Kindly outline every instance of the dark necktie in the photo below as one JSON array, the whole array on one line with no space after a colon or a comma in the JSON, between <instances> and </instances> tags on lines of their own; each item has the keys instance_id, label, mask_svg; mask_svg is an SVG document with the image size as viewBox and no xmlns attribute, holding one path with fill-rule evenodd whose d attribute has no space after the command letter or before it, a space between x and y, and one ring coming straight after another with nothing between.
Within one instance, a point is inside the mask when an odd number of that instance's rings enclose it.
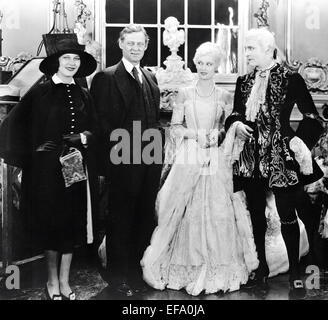
<instances>
[{"instance_id":1,"label":"dark necktie","mask_svg":"<svg viewBox=\"0 0 328 320\"><path fill-rule=\"evenodd\" d=\"M142 87L142 85L140 81L139 75L137 70L135 66L134 68L133 66L132 73L139 86Z\"/></svg>"}]
</instances>

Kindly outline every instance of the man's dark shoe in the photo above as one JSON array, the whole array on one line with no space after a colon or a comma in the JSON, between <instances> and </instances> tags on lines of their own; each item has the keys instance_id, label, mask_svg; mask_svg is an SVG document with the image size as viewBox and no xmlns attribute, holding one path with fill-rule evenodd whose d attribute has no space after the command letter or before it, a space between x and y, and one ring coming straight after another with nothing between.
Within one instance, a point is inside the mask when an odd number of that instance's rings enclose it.
<instances>
[{"instance_id":1,"label":"man's dark shoe","mask_svg":"<svg viewBox=\"0 0 328 320\"><path fill-rule=\"evenodd\" d=\"M136 293L144 294L150 291L152 288L149 286L147 284L142 278L138 277L131 282L131 285Z\"/></svg>"},{"instance_id":2,"label":"man's dark shoe","mask_svg":"<svg viewBox=\"0 0 328 320\"><path fill-rule=\"evenodd\" d=\"M255 288L263 290L267 290L269 288L268 283L268 276L266 275L260 275L255 272L252 272L250 275L248 280L246 284L242 285L242 288L245 289L251 289Z\"/></svg>"},{"instance_id":3,"label":"man's dark shoe","mask_svg":"<svg viewBox=\"0 0 328 320\"><path fill-rule=\"evenodd\" d=\"M150 291L150 287L149 287L146 285L140 285L136 287L135 290L136 293L144 294Z\"/></svg>"},{"instance_id":4,"label":"man's dark shoe","mask_svg":"<svg viewBox=\"0 0 328 320\"><path fill-rule=\"evenodd\" d=\"M134 290L126 283L124 282L122 283L118 286L116 290L121 294L122 294L127 297L133 297L135 294Z\"/></svg>"},{"instance_id":5,"label":"man's dark shoe","mask_svg":"<svg viewBox=\"0 0 328 320\"><path fill-rule=\"evenodd\" d=\"M302 280L295 280L290 284L289 299L294 300L306 299L306 290L304 286L304 284Z\"/></svg>"}]
</instances>

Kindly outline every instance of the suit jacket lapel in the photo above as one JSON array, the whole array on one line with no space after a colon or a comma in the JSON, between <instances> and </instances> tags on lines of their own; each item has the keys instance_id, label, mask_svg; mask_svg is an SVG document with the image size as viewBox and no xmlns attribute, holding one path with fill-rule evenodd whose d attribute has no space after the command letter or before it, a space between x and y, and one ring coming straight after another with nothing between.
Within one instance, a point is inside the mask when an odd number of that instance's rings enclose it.
<instances>
[{"instance_id":1,"label":"suit jacket lapel","mask_svg":"<svg viewBox=\"0 0 328 320\"><path fill-rule=\"evenodd\" d=\"M160 93L157 85L153 80L151 76L149 74L144 68L141 68L141 70L143 74L150 86L154 99L156 104L159 105L160 99Z\"/></svg>"},{"instance_id":2,"label":"suit jacket lapel","mask_svg":"<svg viewBox=\"0 0 328 320\"><path fill-rule=\"evenodd\" d=\"M123 62L121 61L118 65L116 71L114 75L117 85L122 96L124 101L124 105L127 112L128 111L131 105L132 99L133 99L133 95L129 94L131 91L131 87L129 79L129 75L124 66ZM156 107L159 106L160 100L160 92L157 85L151 77L147 71L142 68L141 69L141 70L147 82L148 82L152 92L156 105Z\"/></svg>"},{"instance_id":3,"label":"suit jacket lapel","mask_svg":"<svg viewBox=\"0 0 328 320\"><path fill-rule=\"evenodd\" d=\"M114 75L117 85L122 96L124 101L124 105L126 109L127 110L128 110L131 103L132 95L128 93L132 92L131 91L131 86L129 80L129 75L124 66L123 62L121 61L118 65L116 71Z\"/></svg>"}]
</instances>

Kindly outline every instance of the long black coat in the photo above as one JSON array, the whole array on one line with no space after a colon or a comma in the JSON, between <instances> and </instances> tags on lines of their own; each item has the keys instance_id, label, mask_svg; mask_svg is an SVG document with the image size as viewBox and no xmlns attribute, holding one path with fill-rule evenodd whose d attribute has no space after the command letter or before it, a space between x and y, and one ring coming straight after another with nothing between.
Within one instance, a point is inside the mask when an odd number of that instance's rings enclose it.
<instances>
[{"instance_id":1,"label":"long black coat","mask_svg":"<svg viewBox=\"0 0 328 320\"><path fill-rule=\"evenodd\" d=\"M87 150L81 144L79 148L87 165L90 187L93 213L96 212L97 198L96 185L97 167L95 159L95 147L97 127L97 118L91 97L86 90L77 85L73 85L69 88L63 84L54 84L51 80L37 86L25 95L4 120L0 127L0 157L4 158L5 162L11 165L22 168L21 208L26 219L28 229L33 235L33 240L43 241L39 244L46 249L71 252L73 246L83 244L86 239L86 215L87 203L86 182L77 183L69 188L65 188L59 158L62 151L62 136L71 132L78 133L88 131L92 134ZM59 145L55 151L47 152L36 152L37 148L48 140L55 141ZM75 124L74 129L71 128L71 112L69 108L74 104Z\"/></svg>"}]
</instances>

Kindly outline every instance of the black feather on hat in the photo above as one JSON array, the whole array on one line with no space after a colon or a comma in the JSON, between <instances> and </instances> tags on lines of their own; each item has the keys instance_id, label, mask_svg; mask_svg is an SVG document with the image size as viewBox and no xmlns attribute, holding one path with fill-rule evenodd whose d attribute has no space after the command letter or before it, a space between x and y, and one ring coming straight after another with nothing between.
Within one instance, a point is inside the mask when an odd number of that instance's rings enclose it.
<instances>
[{"instance_id":1,"label":"black feather on hat","mask_svg":"<svg viewBox=\"0 0 328 320\"><path fill-rule=\"evenodd\" d=\"M44 35L46 50L48 56L42 61L39 67L41 72L47 75L52 75L59 70L54 70L54 66L58 66L58 60L61 55L68 53L75 54L79 55L81 60L81 64L77 72L74 76L76 78L80 78L85 77L91 74L95 71L97 67L97 63L94 57L88 53L84 51L85 46L78 43L76 34L65 35L65 37L57 37L60 35L52 34Z\"/></svg>"}]
</instances>

